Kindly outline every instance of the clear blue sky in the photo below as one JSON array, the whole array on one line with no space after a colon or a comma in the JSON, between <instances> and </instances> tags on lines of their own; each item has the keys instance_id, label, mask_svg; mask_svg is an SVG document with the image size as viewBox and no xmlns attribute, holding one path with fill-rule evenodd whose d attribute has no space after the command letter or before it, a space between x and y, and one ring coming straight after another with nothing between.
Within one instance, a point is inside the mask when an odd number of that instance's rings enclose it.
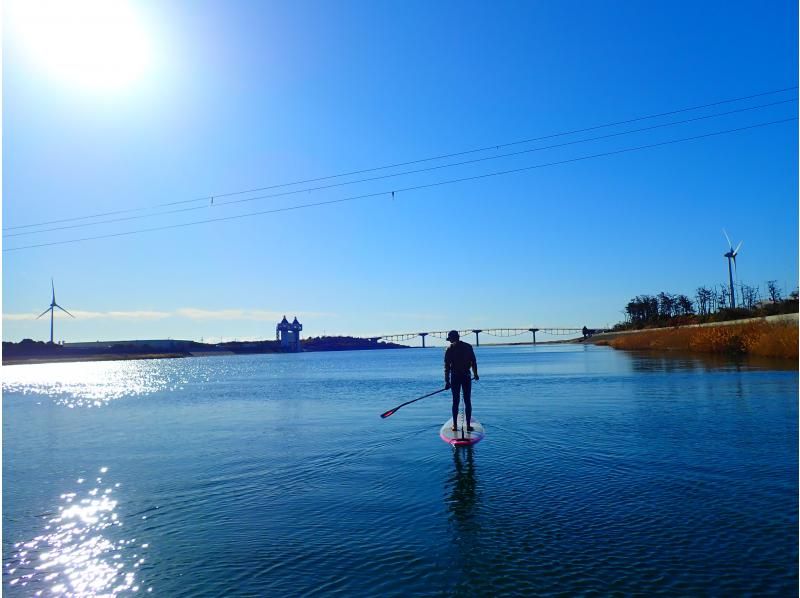
<instances>
[{"instance_id":1,"label":"clear blue sky","mask_svg":"<svg viewBox=\"0 0 800 598\"><path fill-rule=\"evenodd\" d=\"M615 1L463 2L140 2L61 15L29 10L20 1L5 3L3 56L3 235L36 230L11 227L212 196L506 143L797 86L797 2L623 2ZM3 238L3 339L49 338L48 319L32 319L49 306L52 275L59 303L79 317L55 321L57 341L140 338L272 338L279 316L299 316L305 335L342 334L362 335L469 327L600 326L616 323L629 298L662 291L692 295L697 287L727 281L725 227L735 243L744 240L738 262L741 282L762 287L773 279L788 293L798 285L797 121L683 143L397 194L189 227L14 251L16 247L115 233L323 201L530 166L795 117L796 101L686 124L423 173L225 206L219 204L259 193L179 205L200 210L156 216L155 210L127 213L148 218ZM794 90L692 112L463 156L452 161L484 157L796 98Z\"/></svg>"}]
</instances>

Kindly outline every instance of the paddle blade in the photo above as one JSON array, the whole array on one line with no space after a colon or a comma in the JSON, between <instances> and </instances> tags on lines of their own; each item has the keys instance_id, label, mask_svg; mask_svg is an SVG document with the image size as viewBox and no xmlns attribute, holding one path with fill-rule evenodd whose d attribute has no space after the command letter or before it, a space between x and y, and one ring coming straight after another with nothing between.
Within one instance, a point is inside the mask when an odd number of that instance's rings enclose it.
<instances>
[{"instance_id":1,"label":"paddle blade","mask_svg":"<svg viewBox=\"0 0 800 598\"><path fill-rule=\"evenodd\" d=\"M392 410L387 411L380 415L381 418L386 418L390 416L395 413L396 409L392 409Z\"/></svg>"}]
</instances>

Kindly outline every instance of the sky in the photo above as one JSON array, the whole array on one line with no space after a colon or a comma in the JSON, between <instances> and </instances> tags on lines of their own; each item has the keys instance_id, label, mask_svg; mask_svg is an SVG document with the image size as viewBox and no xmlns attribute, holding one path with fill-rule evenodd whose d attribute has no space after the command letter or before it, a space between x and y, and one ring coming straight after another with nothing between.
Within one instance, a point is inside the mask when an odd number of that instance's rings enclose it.
<instances>
[{"instance_id":1,"label":"sky","mask_svg":"<svg viewBox=\"0 0 800 598\"><path fill-rule=\"evenodd\" d=\"M54 2L8 0L3 11L2 276L3 340L49 340L49 317L35 318L50 305L52 277L58 303L76 317L56 316L56 342L166 338L212 341L273 338L280 317L299 317L304 337L336 334L362 336L467 328L606 327L622 320L625 306L636 294L686 293L728 281L725 228L735 246L743 241L737 261L738 281L763 288L773 279L787 295L798 286L797 2L671 2L542 0L534 2L269 2L75 1L66 8Z\"/></svg>"}]
</instances>

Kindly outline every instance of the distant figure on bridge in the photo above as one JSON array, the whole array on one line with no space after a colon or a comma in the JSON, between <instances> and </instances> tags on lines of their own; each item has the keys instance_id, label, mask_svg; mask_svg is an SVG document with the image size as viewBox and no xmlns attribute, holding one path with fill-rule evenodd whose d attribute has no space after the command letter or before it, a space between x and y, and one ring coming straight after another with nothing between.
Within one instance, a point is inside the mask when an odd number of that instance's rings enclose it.
<instances>
[{"instance_id":1,"label":"distant figure on bridge","mask_svg":"<svg viewBox=\"0 0 800 598\"><path fill-rule=\"evenodd\" d=\"M471 424L471 415L472 411L471 400L471 385L470 368L472 371L474 380L479 380L476 358L472 346L465 342L459 340L459 333L455 330L451 330L447 336L447 340L452 344L446 349L444 361L445 389L452 389L452 419L453 423L452 430L457 432L457 427L460 396L462 389L468 431L473 431Z\"/></svg>"},{"instance_id":2,"label":"distant figure on bridge","mask_svg":"<svg viewBox=\"0 0 800 598\"><path fill-rule=\"evenodd\" d=\"M590 337L590 332L588 328L585 325L582 329L582 333L584 338L587 338L589 335Z\"/></svg>"}]
</instances>

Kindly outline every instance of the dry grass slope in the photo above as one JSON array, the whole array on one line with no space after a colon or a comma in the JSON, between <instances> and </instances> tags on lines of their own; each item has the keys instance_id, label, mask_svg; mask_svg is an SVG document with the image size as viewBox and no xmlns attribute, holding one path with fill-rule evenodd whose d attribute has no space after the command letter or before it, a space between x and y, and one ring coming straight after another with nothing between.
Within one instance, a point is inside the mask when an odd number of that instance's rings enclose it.
<instances>
[{"instance_id":1,"label":"dry grass slope","mask_svg":"<svg viewBox=\"0 0 800 598\"><path fill-rule=\"evenodd\" d=\"M616 349L639 349L684 350L711 353L746 354L756 356L798 359L798 326L797 322L785 323L750 322L737 325L644 331L619 337L607 342Z\"/></svg>"}]
</instances>

